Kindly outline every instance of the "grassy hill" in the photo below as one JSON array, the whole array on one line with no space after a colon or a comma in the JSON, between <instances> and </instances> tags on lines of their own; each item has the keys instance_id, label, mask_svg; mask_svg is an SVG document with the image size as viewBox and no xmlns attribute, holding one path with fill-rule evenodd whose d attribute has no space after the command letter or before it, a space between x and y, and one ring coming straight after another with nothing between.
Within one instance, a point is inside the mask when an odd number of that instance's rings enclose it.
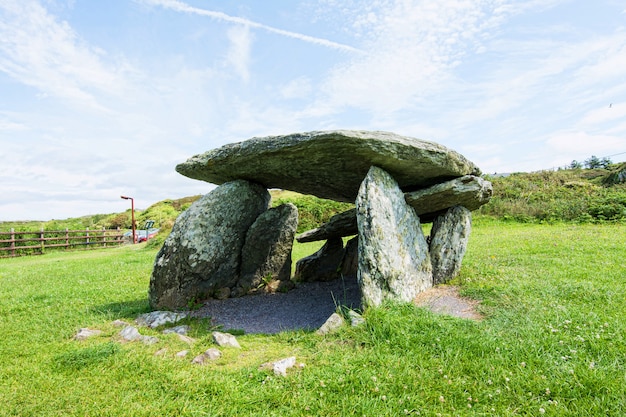
<instances>
[{"instance_id":1,"label":"grassy hill","mask_svg":"<svg viewBox=\"0 0 626 417\"><path fill-rule=\"evenodd\" d=\"M580 223L614 221L626 220L626 163L612 165L607 169L580 169L536 172L532 173L516 173L505 176L487 176L494 186L494 195L490 203L476 212L474 216L488 216L506 220L512 220L524 222L575 222ZM332 215L350 208L351 204L335 202L293 192L280 190L271 190L273 206L289 201L298 207L300 218L298 233L313 228L328 220ZM129 229L131 225L131 214L129 210L121 213L91 215L63 220L55 220L44 222L0 222L0 230L7 231L11 228L18 230L53 230L93 228L116 228ZM177 216L201 196L191 196L180 199L159 201L146 209L136 211L136 221L139 228L144 225L146 220L155 220L156 226L166 232L171 229Z\"/></svg>"},{"instance_id":2,"label":"grassy hill","mask_svg":"<svg viewBox=\"0 0 626 417\"><path fill-rule=\"evenodd\" d=\"M478 213L502 219L526 222L572 222L585 223L589 222L622 221L626 219L626 174L626 163L606 169L584 169L549 171L513 174L503 177L491 177L494 189L494 196L489 204L482 207Z\"/></svg>"}]
</instances>

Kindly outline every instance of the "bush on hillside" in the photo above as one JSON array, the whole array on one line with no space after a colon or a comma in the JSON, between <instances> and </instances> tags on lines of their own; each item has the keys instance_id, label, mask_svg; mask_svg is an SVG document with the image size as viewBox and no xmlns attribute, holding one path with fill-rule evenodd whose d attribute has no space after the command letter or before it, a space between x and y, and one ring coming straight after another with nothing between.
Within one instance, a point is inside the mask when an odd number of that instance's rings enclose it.
<instances>
[{"instance_id":1,"label":"bush on hillside","mask_svg":"<svg viewBox=\"0 0 626 417\"><path fill-rule=\"evenodd\" d=\"M281 197L272 200L272 206L277 206L289 202L295 205L298 209L299 221L297 231L299 233L318 227L330 219L334 215L354 207L354 204L332 201L334 200L323 199L310 195L306 195L294 194L293 196L285 197Z\"/></svg>"},{"instance_id":2,"label":"bush on hillside","mask_svg":"<svg viewBox=\"0 0 626 417\"><path fill-rule=\"evenodd\" d=\"M602 181L609 173L605 170L562 170L558 171L544 171L532 173L518 173L503 177L492 177L488 178L493 184L494 194L490 203L482 207L478 213L495 217L525 222L550 222L565 221L584 222L617 221L626 220L626 185L602 186Z\"/></svg>"}]
</instances>

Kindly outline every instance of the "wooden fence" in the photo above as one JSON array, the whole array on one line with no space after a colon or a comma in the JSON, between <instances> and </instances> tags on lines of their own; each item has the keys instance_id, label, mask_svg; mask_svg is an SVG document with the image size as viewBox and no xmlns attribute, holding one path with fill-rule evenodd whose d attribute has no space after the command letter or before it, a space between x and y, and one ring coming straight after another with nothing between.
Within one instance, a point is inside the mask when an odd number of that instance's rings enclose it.
<instances>
[{"instance_id":1,"label":"wooden fence","mask_svg":"<svg viewBox=\"0 0 626 417\"><path fill-rule=\"evenodd\" d=\"M91 230L87 228L83 230L43 231L16 231L12 229L8 232L0 232L0 258L4 258L27 255L42 254L48 249L85 249L118 246L125 242L119 228L115 229L104 229L106 228Z\"/></svg>"}]
</instances>

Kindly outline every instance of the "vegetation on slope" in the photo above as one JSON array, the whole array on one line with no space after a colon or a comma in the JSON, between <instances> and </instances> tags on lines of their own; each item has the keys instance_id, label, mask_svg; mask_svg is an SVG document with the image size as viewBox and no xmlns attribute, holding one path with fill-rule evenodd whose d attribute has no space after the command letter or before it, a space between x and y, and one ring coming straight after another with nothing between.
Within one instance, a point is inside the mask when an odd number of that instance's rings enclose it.
<instances>
[{"instance_id":1,"label":"vegetation on slope","mask_svg":"<svg viewBox=\"0 0 626 417\"><path fill-rule=\"evenodd\" d=\"M509 219L525 222L555 222L559 221L584 223L588 222L621 221L626 220L626 183L619 181L626 164L621 164L608 169L580 169L536 172L532 173L518 173L505 176L487 178L493 183L494 193L491 202L480 209L479 213L503 219Z\"/></svg>"}]
</instances>

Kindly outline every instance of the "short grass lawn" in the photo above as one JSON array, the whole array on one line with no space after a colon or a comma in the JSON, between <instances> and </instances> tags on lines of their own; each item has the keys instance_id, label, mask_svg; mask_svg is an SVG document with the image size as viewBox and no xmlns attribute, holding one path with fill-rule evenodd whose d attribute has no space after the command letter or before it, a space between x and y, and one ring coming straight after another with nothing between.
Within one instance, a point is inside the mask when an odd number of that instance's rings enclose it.
<instances>
[{"instance_id":1,"label":"short grass lawn","mask_svg":"<svg viewBox=\"0 0 626 417\"><path fill-rule=\"evenodd\" d=\"M242 350L223 348L223 358L202 366L192 364L190 359L212 346L208 320L189 322L194 343L188 344L171 335L162 335L159 331L142 329L143 334L159 336L159 344L119 343L114 319L133 321L137 315L148 311L147 292L149 277L156 251L142 245L84 252L52 253L41 256L0 260L0 416L496 416L624 416L626 412L626 227L622 225L533 225L480 220L475 223L464 265L457 281L463 295L479 300L484 320L478 322L437 315L410 305L389 305L365 311L366 325L323 337L308 332L287 332L276 335L238 335ZM263 363L294 355L305 366L291 369L282 378L258 367ZM102 335L83 341L72 340L81 326L104 330ZM176 353L185 349L191 351L186 358L177 358Z\"/></svg>"}]
</instances>

